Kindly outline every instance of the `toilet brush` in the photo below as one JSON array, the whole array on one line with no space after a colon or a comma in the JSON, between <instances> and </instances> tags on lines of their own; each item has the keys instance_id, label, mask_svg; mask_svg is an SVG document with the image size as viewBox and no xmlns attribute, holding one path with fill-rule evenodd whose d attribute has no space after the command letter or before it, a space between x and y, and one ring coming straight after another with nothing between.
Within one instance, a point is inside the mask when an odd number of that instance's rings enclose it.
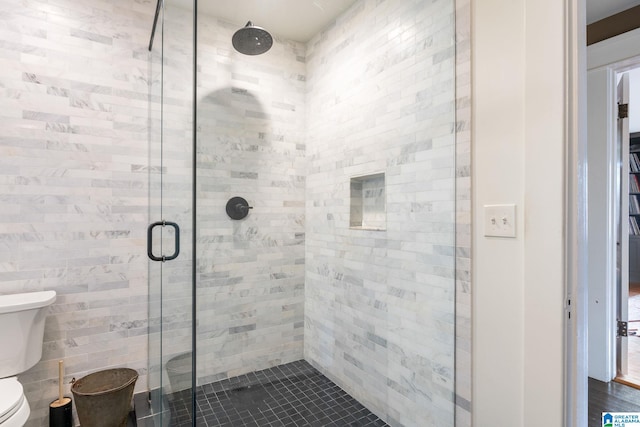
<instances>
[{"instance_id":1,"label":"toilet brush","mask_svg":"<svg viewBox=\"0 0 640 427\"><path fill-rule=\"evenodd\" d=\"M64 363L62 359L58 363L59 377L59 383L58 398L50 404L49 415L49 427L73 427L72 404L72 399L63 396Z\"/></svg>"}]
</instances>

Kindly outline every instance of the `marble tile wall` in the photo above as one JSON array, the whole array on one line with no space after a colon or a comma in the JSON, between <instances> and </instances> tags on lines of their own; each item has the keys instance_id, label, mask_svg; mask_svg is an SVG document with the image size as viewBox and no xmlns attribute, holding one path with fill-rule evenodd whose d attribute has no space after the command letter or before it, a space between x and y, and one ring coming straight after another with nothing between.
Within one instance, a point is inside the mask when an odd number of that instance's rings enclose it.
<instances>
[{"instance_id":1,"label":"marble tile wall","mask_svg":"<svg viewBox=\"0 0 640 427\"><path fill-rule=\"evenodd\" d=\"M416 425L416 420L451 419L453 386L453 262L453 187L452 91L451 6L440 0L414 10L415 2L364 0L306 46L277 38L272 52L257 58L242 57L225 45L236 27L221 21L201 21L199 125L198 248L204 255L198 264L199 380L204 382L301 358L304 334L305 357L393 424ZM110 366L130 366L140 371L137 391L147 388L147 332L156 337L160 319L146 280L159 272L147 269L145 229L155 205L159 174L171 175L173 218L186 225L182 236L190 235L189 157L187 141L191 135L189 79L181 79L190 60L189 43L172 38L166 64L165 138L171 147L167 163L157 168L151 130L159 128L159 58L151 59L146 49L155 2L151 0L90 0L80 3L69 0L3 0L0 4L0 121L0 294L54 288L60 295L48 318L43 361L21 377L33 410L28 426L47 426L48 403L55 397L57 359L66 359L68 380ZM470 345L469 0L457 0L457 151L456 305L456 420L459 426L470 425ZM349 177L386 171L388 231L349 230ZM172 343L165 357L183 353L191 340L187 307L190 258L186 241L183 262L166 268L173 296L164 309ZM247 219L235 223L222 212L228 196L245 196L255 208ZM169 20L180 29L187 15L177 13ZM375 102L363 103L363 91L374 94ZM147 298L152 297L151 313L147 313Z\"/></svg>"},{"instance_id":2,"label":"marble tile wall","mask_svg":"<svg viewBox=\"0 0 640 427\"><path fill-rule=\"evenodd\" d=\"M42 362L20 376L31 406L31 417L27 426L48 426L48 404L57 397L57 361L64 358L67 368L65 382L102 368L126 366L139 370L138 391L147 388L147 263L145 251L145 231L148 218L148 175L149 65L146 47L155 4L152 0L91 0L80 2L73 0L2 0L0 8L0 294L54 289L59 296L47 319Z\"/></svg>"},{"instance_id":3,"label":"marble tile wall","mask_svg":"<svg viewBox=\"0 0 640 427\"><path fill-rule=\"evenodd\" d=\"M393 426L454 426L455 244L455 64L454 3L447 0L420 2L362 0L307 44L307 159L305 299L305 358ZM387 214L385 232L349 229L349 204L350 178L385 171Z\"/></svg>"},{"instance_id":4,"label":"marble tile wall","mask_svg":"<svg viewBox=\"0 0 640 427\"><path fill-rule=\"evenodd\" d=\"M284 40L274 33L274 45L267 53L257 56L242 55L231 46L232 34L245 24L231 24L203 14L199 20L198 48L197 219L198 266L197 293L198 332L197 361L199 382L204 383L303 359L303 340L305 211L305 152L304 127L306 67L303 44ZM235 196L245 198L252 208L246 218L234 221L226 213L226 201Z\"/></svg>"}]
</instances>

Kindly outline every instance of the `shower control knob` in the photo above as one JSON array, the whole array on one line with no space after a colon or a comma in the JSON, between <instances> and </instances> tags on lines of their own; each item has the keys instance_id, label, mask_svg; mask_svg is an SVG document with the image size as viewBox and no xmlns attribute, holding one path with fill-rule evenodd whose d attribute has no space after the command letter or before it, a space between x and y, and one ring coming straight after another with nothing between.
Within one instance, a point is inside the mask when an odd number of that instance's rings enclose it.
<instances>
[{"instance_id":1,"label":"shower control knob","mask_svg":"<svg viewBox=\"0 0 640 427\"><path fill-rule=\"evenodd\" d=\"M248 214L250 209L253 209L244 198L240 197L233 197L226 203L226 210L227 214L231 219L238 220L245 218Z\"/></svg>"}]
</instances>

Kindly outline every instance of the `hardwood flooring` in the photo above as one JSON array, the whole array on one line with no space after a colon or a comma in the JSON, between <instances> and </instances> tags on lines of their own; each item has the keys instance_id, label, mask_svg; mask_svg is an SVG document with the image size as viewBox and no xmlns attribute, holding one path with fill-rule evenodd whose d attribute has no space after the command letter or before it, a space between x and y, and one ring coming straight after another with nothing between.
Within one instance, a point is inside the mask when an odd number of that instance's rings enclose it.
<instances>
[{"instance_id":1,"label":"hardwood flooring","mask_svg":"<svg viewBox=\"0 0 640 427\"><path fill-rule=\"evenodd\" d=\"M588 415L589 420L588 427L602 427L602 412L640 412L640 283L631 283L629 289L629 309L628 368L628 374L622 377L616 378L615 382L606 383L590 378L588 394L589 398Z\"/></svg>"},{"instance_id":2,"label":"hardwood flooring","mask_svg":"<svg viewBox=\"0 0 640 427\"><path fill-rule=\"evenodd\" d=\"M606 383L590 378L588 379L588 394L589 398L588 411L588 427L602 427L602 412L640 412L640 390L626 385L614 382Z\"/></svg>"},{"instance_id":3,"label":"hardwood flooring","mask_svg":"<svg viewBox=\"0 0 640 427\"><path fill-rule=\"evenodd\" d=\"M628 374L615 379L617 381L640 389L640 283L631 283L629 287L629 310L628 315L629 323L628 330L629 334L628 341Z\"/></svg>"}]
</instances>

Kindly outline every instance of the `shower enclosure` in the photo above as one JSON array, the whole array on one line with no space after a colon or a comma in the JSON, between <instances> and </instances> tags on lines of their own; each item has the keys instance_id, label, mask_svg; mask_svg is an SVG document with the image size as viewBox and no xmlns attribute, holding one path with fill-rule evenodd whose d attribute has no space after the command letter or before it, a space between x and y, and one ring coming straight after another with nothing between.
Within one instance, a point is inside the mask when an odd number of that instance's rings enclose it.
<instances>
[{"instance_id":1,"label":"shower enclosure","mask_svg":"<svg viewBox=\"0 0 640 427\"><path fill-rule=\"evenodd\" d=\"M149 385L156 426L214 425L216 406L211 403L222 395L254 390L236 400L260 408L262 397L256 394L260 381L307 384L309 372L357 401L382 420L392 426L453 426L455 422L455 145L455 0L304 0L265 2L161 0L150 46L150 224L148 238L150 290L149 307ZM280 425L327 425L328 421L312 417L310 410L291 409ZM258 44L252 48L233 48L240 28L244 39ZM327 404L339 405L345 397Z\"/></svg>"}]
</instances>

